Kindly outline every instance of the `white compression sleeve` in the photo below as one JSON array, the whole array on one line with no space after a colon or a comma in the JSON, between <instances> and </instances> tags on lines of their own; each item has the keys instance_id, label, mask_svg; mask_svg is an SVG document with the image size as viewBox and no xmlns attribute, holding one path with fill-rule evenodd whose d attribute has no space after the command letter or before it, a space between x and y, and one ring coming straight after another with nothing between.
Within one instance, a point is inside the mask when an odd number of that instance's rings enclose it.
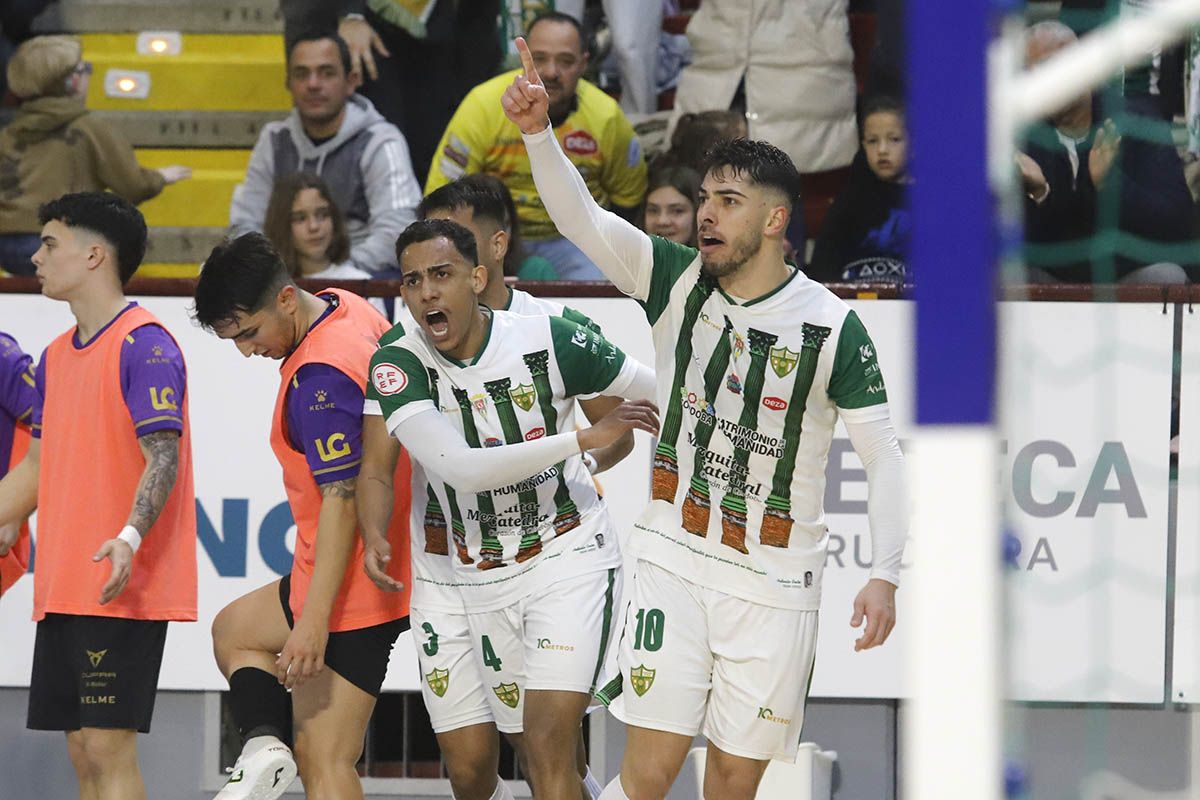
<instances>
[{"instance_id":1,"label":"white compression sleeve","mask_svg":"<svg viewBox=\"0 0 1200 800\"><path fill-rule=\"evenodd\" d=\"M416 414L399 423L391 432L409 452L425 469L453 487L458 492L478 492L502 487L521 481L565 459L581 453L576 432L568 432L503 447L491 448L471 448L459 431L438 411L431 408Z\"/></svg>"},{"instance_id":2,"label":"white compression sleeve","mask_svg":"<svg viewBox=\"0 0 1200 800\"><path fill-rule=\"evenodd\" d=\"M619 216L600 207L590 193L580 173L562 152L551 127L539 133L523 136L539 196L559 232L583 251L619 290L638 299L645 300L648 296L652 266L652 252L650 238L643 232Z\"/></svg>"},{"instance_id":3,"label":"white compression sleeve","mask_svg":"<svg viewBox=\"0 0 1200 800\"><path fill-rule=\"evenodd\" d=\"M900 566L908 533L909 516L907 504L908 496L904 458L889 417L853 423L843 415L843 420L852 445L862 461L867 474L868 486L868 516L872 549L872 567L869 578L879 578L899 586Z\"/></svg>"}]
</instances>

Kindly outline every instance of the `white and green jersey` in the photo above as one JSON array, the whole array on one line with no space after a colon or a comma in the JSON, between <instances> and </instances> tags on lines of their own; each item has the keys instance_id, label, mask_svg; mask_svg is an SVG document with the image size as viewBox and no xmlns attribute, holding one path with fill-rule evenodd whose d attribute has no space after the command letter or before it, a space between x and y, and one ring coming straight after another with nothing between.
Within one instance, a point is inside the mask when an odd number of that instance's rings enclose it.
<instances>
[{"instance_id":1,"label":"white and green jersey","mask_svg":"<svg viewBox=\"0 0 1200 800\"><path fill-rule=\"evenodd\" d=\"M415 461L412 465L410 529L411 579L413 583L410 604L413 608L451 613L462 613L463 606L448 548L445 520L436 496L429 484L423 467ZM506 310L523 315L561 316L589 328L599 331L599 327L587 316L556 301L531 295L521 290L512 289ZM397 308L397 323L380 339L380 346L385 347L406 334L419 330L418 324L405 306ZM372 382L367 382L363 414L381 416L380 397Z\"/></svg>"},{"instance_id":2,"label":"white and green jersey","mask_svg":"<svg viewBox=\"0 0 1200 800\"><path fill-rule=\"evenodd\" d=\"M436 409L443 413L471 447L491 447L519 443L576 428L576 398L623 393L632 380L638 366L598 333L563 317L494 311L484 348L470 364L448 360L418 330L383 344L372 359L372 375L378 366L399 378L392 393L373 392L390 431L420 412ZM555 581L619 565L621 558L608 513L580 456L574 456L522 481L464 496L429 472L423 521L424 551L445 551L454 570L445 588L459 590L466 610L483 611L505 607ZM423 580L438 581L432 569ZM414 558L414 578L420 583ZM414 508L421 497L414 492Z\"/></svg>"},{"instance_id":3,"label":"white and green jersey","mask_svg":"<svg viewBox=\"0 0 1200 800\"><path fill-rule=\"evenodd\" d=\"M738 597L778 607L811 610L817 609L828 538L823 509L826 462L838 413L855 422L887 418L886 389L871 340L856 314L841 300L797 270L773 292L748 302L725 295L715 280L703 274L697 250L649 236L652 256L637 276L637 296L653 329L662 429L654 459L652 501L638 522L630 544L635 554L700 585L718 587Z\"/></svg>"}]
</instances>

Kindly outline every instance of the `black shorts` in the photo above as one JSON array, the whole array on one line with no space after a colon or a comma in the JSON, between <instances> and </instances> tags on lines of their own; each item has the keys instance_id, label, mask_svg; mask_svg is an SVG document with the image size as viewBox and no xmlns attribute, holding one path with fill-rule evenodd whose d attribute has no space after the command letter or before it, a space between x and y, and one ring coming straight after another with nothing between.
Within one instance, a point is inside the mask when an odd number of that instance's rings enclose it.
<instances>
[{"instance_id":1,"label":"black shorts","mask_svg":"<svg viewBox=\"0 0 1200 800\"><path fill-rule=\"evenodd\" d=\"M28 708L27 728L37 730L74 731L84 727L133 730L149 733L167 630L167 622L78 615L48 614L37 625Z\"/></svg>"},{"instance_id":2,"label":"black shorts","mask_svg":"<svg viewBox=\"0 0 1200 800\"><path fill-rule=\"evenodd\" d=\"M328 637L324 659L326 666L355 686L378 698L385 677L392 647L399 635L410 629L409 617L405 617L361 629L336 632L331 632ZM282 578L279 585L280 602L289 628L294 628L294 617L289 605L290 573Z\"/></svg>"}]
</instances>

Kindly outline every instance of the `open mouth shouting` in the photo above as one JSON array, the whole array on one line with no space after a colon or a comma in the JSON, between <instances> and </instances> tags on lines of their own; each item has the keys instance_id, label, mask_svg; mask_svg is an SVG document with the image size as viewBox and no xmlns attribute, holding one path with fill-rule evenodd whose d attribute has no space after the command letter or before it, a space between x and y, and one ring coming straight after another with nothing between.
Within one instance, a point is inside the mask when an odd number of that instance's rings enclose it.
<instances>
[{"instance_id":1,"label":"open mouth shouting","mask_svg":"<svg viewBox=\"0 0 1200 800\"><path fill-rule=\"evenodd\" d=\"M436 342L441 342L445 341L449 333L449 319L444 310L438 309L431 309L426 311L423 317L423 324L428 335Z\"/></svg>"},{"instance_id":2,"label":"open mouth shouting","mask_svg":"<svg viewBox=\"0 0 1200 800\"><path fill-rule=\"evenodd\" d=\"M701 231L698 240L700 252L703 254L709 254L715 251L725 244L725 240L716 234L710 231Z\"/></svg>"}]
</instances>

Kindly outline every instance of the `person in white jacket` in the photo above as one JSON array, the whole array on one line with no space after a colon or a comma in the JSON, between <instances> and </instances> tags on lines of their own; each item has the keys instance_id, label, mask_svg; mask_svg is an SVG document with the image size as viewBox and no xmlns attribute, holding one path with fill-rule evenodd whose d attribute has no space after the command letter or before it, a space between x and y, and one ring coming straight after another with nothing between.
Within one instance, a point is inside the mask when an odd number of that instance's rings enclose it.
<instances>
[{"instance_id":1,"label":"person in white jacket","mask_svg":"<svg viewBox=\"0 0 1200 800\"><path fill-rule=\"evenodd\" d=\"M230 235L263 230L271 191L279 178L296 171L310 171L325 180L338 207L344 212L351 241L350 261L357 267L373 274L395 269L394 241L415 218L415 209L421 198L404 135L376 111L369 101L354 93L361 77L351 69L350 54L345 42L328 31L300 35L290 48L287 67L287 86L293 97L294 109L286 119L265 125L253 150L245 179L234 191L230 212Z\"/></svg>"}]
</instances>

